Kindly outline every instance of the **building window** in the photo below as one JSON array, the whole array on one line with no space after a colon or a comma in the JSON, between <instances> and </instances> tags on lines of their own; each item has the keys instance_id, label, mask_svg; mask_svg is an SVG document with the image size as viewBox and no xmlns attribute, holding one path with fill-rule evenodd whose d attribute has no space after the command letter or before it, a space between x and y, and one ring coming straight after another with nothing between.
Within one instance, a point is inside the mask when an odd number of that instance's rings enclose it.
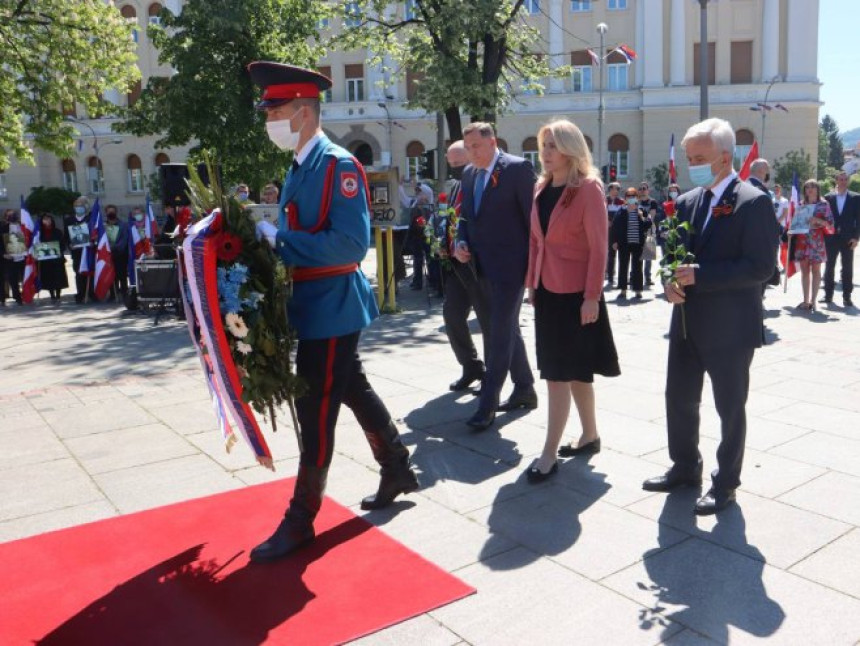
<instances>
[{"instance_id":1,"label":"building window","mask_svg":"<svg viewBox=\"0 0 860 646\"><path fill-rule=\"evenodd\" d=\"M708 76L707 85L715 85L715 72L716 68L715 55L715 42L707 42L708 68ZM693 48L693 85L700 85L700 43L694 43Z\"/></svg>"},{"instance_id":2,"label":"building window","mask_svg":"<svg viewBox=\"0 0 860 646\"><path fill-rule=\"evenodd\" d=\"M345 25L348 27L357 27L361 25L362 20L361 11L357 2L347 2L345 5Z\"/></svg>"},{"instance_id":3,"label":"building window","mask_svg":"<svg viewBox=\"0 0 860 646\"><path fill-rule=\"evenodd\" d=\"M755 140L754 133L747 129L740 129L736 131L736 143L733 160L735 168L740 168L745 160Z\"/></svg>"},{"instance_id":4,"label":"building window","mask_svg":"<svg viewBox=\"0 0 860 646\"><path fill-rule=\"evenodd\" d=\"M424 145L420 142L416 141L411 141L406 148L406 159L407 163L406 176L408 178L415 178L419 176L423 155L425 151Z\"/></svg>"},{"instance_id":5,"label":"building window","mask_svg":"<svg viewBox=\"0 0 860 646\"><path fill-rule=\"evenodd\" d=\"M607 87L608 91L624 91L628 89L628 64L609 64L607 67L608 83Z\"/></svg>"},{"instance_id":6,"label":"building window","mask_svg":"<svg viewBox=\"0 0 860 646\"><path fill-rule=\"evenodd\" d=\"M160 19L159 14L162 9L162 5L158 3L153 3L149 5L148 12L148 20L150 25L160 25Z\"/></svg>"},{"instance_id":7,"label":"building window","mask_svg":"<svg viewBox=\"0 0 860 646\"><path fill-rule=\"evenodd\" d=\"M525 0L524 5L525 11L530 15L540 13L540 0Z\"/></svg>"},{"instance_id":8,"label":"building window","mask_svg":"<svg viewBox=\"0 0 860 646\"><path fill-rule=\"evenodd\" d=\"M507 153L509 149L507 141L503 138L497 137L496 139L497 143L497 147L502 151Z\"/></svg>"},{"instance_id":9,"label":"building window","mask_svg":"<svg viewBox=\"0 0 860 646\"><path fill-rule=\"evenodd\" d=\"M592 92L592 70L591 66L576 66L572 68L572 73L571 77L572 81L572 90L574 93L581 92Z\"/></svg>"},{"instance_id":10,"label":"building window","mask_svg":"<svg viewBox=\"0 0 860 646\"><path fill-rule=\"evenodd\" d=\"M128 107L132 107L137 101L140 97L142 89L142 85L139 79L130 90L127 94L127 103Z\"/></svg>"},{"instance_id":11,"label":"building window","mask_svg":"<svg viewBox=\"0 0 860 646\"><path fill-rule=\"evenodd\" d=\"M333 99L332 93L332 89L330 88L321 93L323 103L331 103ZM332 72L330 66L318 66L318 72L323 75L330 79L332 78Z\"/></svg>"},{"instance_id":12,"label":"building window","mask_svg":"<svg viewBox=\"0 0 860 646\"><path fill-rule=\"evenodd\" d=\"M628 8L627 4L627 0L608 0L607 7L608 10L625 10Z\"/></svg>"},{"instance_id":13,"label":"building window","mask_svg":"<svg viewBox=\"0 0 860 646\"><path fill-rule=\"evenodd\" d=\"M592 10L592 0L571 0L571 12L587 12Z\"/></svg>"},{"instance_id":14,"label":"building window","mask_svg":"<svg viewBox=\"0 0 860 646\"><path fill-rule=\"evenodd\" d=\"M541 172L541 167L539 155L537 137L529 137L523 141L522 145L523 157L531 162L536 172Z\"/></svg>"},{"instance_id":15,"label":"building window","mask_svg":"<svg viewBox=\"0 0 860 646\"><path fill-rule=\"evenodd\" d=\"M121 8L121 15L125 18L127 23L131 25L133 29L132 33L132 37L135 43L138 43L137 16L134 7L126 5Z\"/></svg>"},{"instance_id":16,"label":"building window","mask_svg":"<svg viewBox=\"0 0 860 646\"><path fill-rule=\"evenodd\" d=\"M6 184L6 171L0 171L0 199L4 200L8 198L8 190Z\"/></svg>"},{"instance_id":17,"label":"building window","mask_svg":"<svg viewBox=\"0 0 860 646\"><path fill-rule=\"evenodd\" d=\"M141 160L137 155L132 154L128 156L127 160L128 182L128 191L131 193L142 193L144 190L144 181Z\"/></svg>"},{"instance_id":18,"label":"building window","mask_svg":"<svg viewBox=\"0 0 860 646\"><path fill-rule=\"evenodd\" d=\"M154 162L155 166L158 167L166 163L170 163L170 159L168 155L164 152L160 152L155 155Z\"/></svg>"},{"instance_id":19,"label":"building window","mask_svg":"<svg viewBox=\"0 0 860 646\"><path fill-rule=\"evenodd\" d=\"M752 83L752 41L733 41L730 45L730 82L733 84L747 84Z\"/></svg>"},{"instance_id":20,"label":"building window","mask_svg":"<svg viewBox=\"0 0 860 646\"><path fill-rule=\"evenodd\" d=\"M418 14L417 7L417 0L406 0L404 10L404 16L405 20L415 20Z\"/></svg>"},{"instance_id":21,"label":"building window","mask_svg":"<svg viewBox=\"0 0 860 646\"><path fill-rule=\"evenodd\" d=\"M615 134L608 140L609 164L616 167L617 178L624 178L628 177L629 169L629 139L625 136L621 134Z\"/></svg>"},{"instance_id":22,"label":"building window","mask_svg":"<svg viewBox=\"0 0 860 646\"><path fill-rule=\"evenodd\" d=\"M104 185L103 168L99 159L93 156L88 159L87 166L87 189L90 194L100 195L104 193Z\"/></svg>"},{"instance_id":23,"label":"building window","mask_svg":"<svg viewBox=\"0 0 860 646\"><path fill-rule=\"evenodd\" d=\"M73 192L78 192L78 185L75 160L65 159L61 161L62 181L62 185L65 190Z\"/></svg>"},{"instance_id":24,"label":"building window","mask_svg":"<svg viewBox=\"0 0 860 646\"><path fill-rule=\"evenodd\" d=\"M349 64L345 66L346 88L346 100L349 102L359 102L365 100L364 87L364 68L363 64Z\"/></svg>"}]
</instances>

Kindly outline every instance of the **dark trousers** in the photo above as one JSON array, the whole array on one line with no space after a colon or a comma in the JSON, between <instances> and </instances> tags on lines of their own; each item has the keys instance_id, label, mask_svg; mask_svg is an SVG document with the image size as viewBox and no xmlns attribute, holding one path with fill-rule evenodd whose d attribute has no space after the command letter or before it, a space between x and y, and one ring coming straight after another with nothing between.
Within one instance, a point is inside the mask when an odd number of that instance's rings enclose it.
<instances>
[{"instance_id":1,"label":"dark trousers","mask_svg":"<svg viewBox=\"0 0 860 646\"><path fill-rule=\"evenodd\" d=\"M617 251L613 248L613 244L610 239L608 251L606 271L606 279L610 282L614 282L615 274Z\"/></svg>"},{"instance_id":2,"label":"dark trousers","mask_svg":"<svg viewBox=\"0 0 860 646\"><path fill-rule=\"evenodd\" d=\"M618 245L618 279L617 286L619 290L626 291L628 286L628 275L632 285L632 289L637 292L641 292L643 288L642 245L638 244L628 244L622 243Z\"/></svg>"},{"instance_id":3,"label":"dark trousers","mask_svg":"<svg viewBox=\"0 0 860 646\"><path fill-rule=\"evenodd\" d=\"M854 251L848 247L848 239L842 236L832 235L825 237L827 259L824 274L824 292L825 298L832 298L835 287L835 267L837 258L841 258L841 278L843 298L850 298L853 290L853 271Z\"/></svg>"},{"instance_id":4,"label":"dark trousers","mask_svg":"<svg viewBox=\"0 0 860 646\"><path fill-rule=\"evenodd\" d=\"M487 354L486 347L488 338L489 316L487 300L473 271L468 265L451 259L452 269L445 272L443 315L446 334L457 361L462 366L464 374L470 372L474 374L483 370L483 363L478 356L469 328L468 319L470 312L474 309L480 325L484 342L484 358Z\"/></svg>"},{"instance_id":5,"label":"dark trousers","mask_svg":"<svg viewBox=\"0 0 860 646\"><path fill-rule=\"evenodd\" d=\"M711 378L715 405L721 421L721 440L717 453L718 469L712 473L714 487L718 489L736 489L740 484L740 475L744 455L746 428L745 406L749 387L749 370L754 352L753 348L723 348L701 351L689 336L686 340L673 337L670 341L665 395L669 451L675 470L684 475L691 475L701 468L701 455L698 451L701 396L705 372Z\"/></svg>"},{"instance_id":6,"label":"dark trousers","mask_svg":"<svg viewBox=\"0 0 860 646\"><path fill-rule=\"evenodd\" d=\"M25 264L25 261L14 261L6 258L5 263L4 274L5 280L9 287L12 296L15 302L22 303L21 288L21 284L23 280Z\"/></svg>"},{"instance_id":7,"label":"dark trousers","mask_svg":"<svg viewBox=\"0 0 860 646\"><path fill-rule=\"evenodd\" d=\"M344 336L317 340L300 340L297 347L296 364L297 375L305 381L308 387L307 393L295 401L303 446L303 451L300 460L301 464L321 468L328 467L332 458L336 423L342 402L350 408L369 439L384 430L392 419L389 412L368 381L357 351L360 332L355 332Z\"/></svg>"},{"instance_id":8,"label":"dark trousers","mask_svg":"<svg viewBox=\"0 0 860 646\"><path fill-rule=\"evenodd\" d=\"M127 295L128 289L128 256L125 254L112 253L112 259L114 267L115 275L114 283L109 294L110 298L115 298L118 292L123 298Z\"/></svg>"},{"instance_id":9,"label":"dark trousers","mask_svg":"<svg viewBox=\"0 0 860 646\"><path fill-rule=\"evenodd\" d=\"M495 411L499 403L501 390L509 372L515 388L533 387L534 379L519 326L519 316L524 294L523 283L508 283L488 280L485 276L479 277L481 287L486 295L489 308L489 330L484 329L486 354L485 358L486 372L481 389L479 401L479 413Z\"/></svg>"}]
</instances>

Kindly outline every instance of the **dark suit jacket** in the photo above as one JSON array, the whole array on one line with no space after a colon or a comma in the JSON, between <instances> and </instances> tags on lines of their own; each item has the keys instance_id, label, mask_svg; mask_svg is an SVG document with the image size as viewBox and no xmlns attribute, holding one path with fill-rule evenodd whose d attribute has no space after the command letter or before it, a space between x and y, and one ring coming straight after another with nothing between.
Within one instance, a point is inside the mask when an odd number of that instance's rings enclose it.
<instances>
[{"instance_id":1,"label":"dark suit jacket","mask_svg":"<svg viewBox=\"0 0 860 646\"><path fill-rule=\"evenodd\" d=\"M694 263L699 265L695 277L695 285L686 288L685 314L687 335L699 349L748 348L761 347L763 338L763 315L761 286L771 275L775 264L778 241L778 228L770 198L748 183L739 180L728 186L720 202L726 201L730 191L736 195L735 207L730 215L712 218L705 230L694 238L692 251L695 255ZM689 221L694 215L704 190L696 188L680 196L675 204L680 221ZM672 339L679 340L682 335L681 307L674 307L671 329ZM695 223L696 228L701 228L704 223Z\"/></svg>"},{"instance_id":2,"label":"dark suit jacket","mask_svg":"<svg viewBox=\"0 0 860 646\"><path fill-rule=\"evenodd\" d=\"M619 244L619 247L629 245L627 236L629 225L629 211L626 206L617 211L610 230L610 242ZM647 217L647 212L644 208L639 208L640 223L639 238L638 245L644 245L648 233L654 225L651 220Z\"/></svg>"},{"instance_id":3,"label":"dark suit jacket","mask_svg":"<svg viewBox=\"0 0 860 646\"><path fill-rule=\"evenodd\" d=\"M837 194L833 192L826 195L825 199L829 203L831 211L834 217L836 234L846 240L860 238L860 194L851 191L847 191L847 195L842 214L837 211Z\"/></svg>"},{"instance_id":4,"label":"dark suit jacket","mask_svg":"<svg viewBox=\"0 0 860 646\"><path fill-rule=\"evenodd\" d=\"M490 280L524 284L527 269L531 206L534 192L535 176L531 163L525 159L501 152L482 195L479 213L474 214L474 189L477 170L470 164L464 171L461 186L462 193L461 216L457 239L467 242L481 272Z\"/></svg>"}]
</instances>

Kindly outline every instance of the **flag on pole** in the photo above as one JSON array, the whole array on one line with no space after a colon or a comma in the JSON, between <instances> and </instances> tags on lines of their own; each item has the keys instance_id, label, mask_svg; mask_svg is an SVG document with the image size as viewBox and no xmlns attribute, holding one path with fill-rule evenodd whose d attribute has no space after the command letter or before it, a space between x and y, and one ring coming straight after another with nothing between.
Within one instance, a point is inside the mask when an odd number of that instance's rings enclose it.
<instances>
[{"instance_id":1,"label":"flag on pole","mask_svg":"<svg viewBox=\"0 0 860 646\"><path fill-rule=\"evenodd\" d=\"M147 237L153 242L158 235L158 226L153 210L151 201L147 193L146 202L146 228L145 228Z\"/></svg>"},{"instance_id":2,"label":"flag on pole","mask_svg":"<svg viewBox=\"0 0 860 646\"><path fill-rule=\"evenodd\" d=\"M99 300L104 300L114 283L115 274L109 242L101 211L97 200L91 217L92 227L96 241L96 245L94 265L94 295Z\"/></svg>"},{"instance_id":3,"label":"flag on pole","mask_svg":"<svg viewBox=\"0 0 860 646\"><path fill-rule=\"evenodd\" d=\"M677 178L675 160L674 133L672 133L670 141L669 162L669 175L670 183L674 184L677 183Z\"/></svg>"},{"instance_id":4,"label":"flag on pole","mask_svg":"<svg viewBox=\"0 0 860 646\"><path fill-rule=\"evenodd\" d=\"M95 267L95 256L93 244L95 240L94 224L95 220L94 215L100 211L100 205L98 197L87 221L87 225L90 238L90 244L82 250L81 258L79 268L79 275L92 275Z\"/></svg>"},{"instance_id":5,"label":"flag on pole","mask_svg":"<svg viewBox=\"0 0 860 646\"><path fill-rule=\"evenodd\" d=\"M789 109L781 103L777 103L774 107L784 112L789 112Z\"/></svg>"},{"instance_id":6,"label":"flag on pole","mask_svg":"<svg viewBox=\"0 0 860 646\"><path fill-rule=\"evenodd\" d=\"M760 103L755 104L762 110L763 110L767 112L772 111L773 107L767 104L758 102Z\"/></svg>"},{"instance_id":7,"label":"flag on pole","mask_svg":"<svg viewBox=\"0 0 860 646\"><path fill-rule=\"evenodd\" d=\"M798 271L797 262L790 260L791 242L793 236L787 235L784 242L781 243L780 250L780 261L785 269L785 274L786 278L785 285L785 289L787 289L787 280ZM800 193L797 173L794 171L792 182L788 213L786 221L786 231L791 230L791 223L795 213L799 206L799 195Z\"/></svg>"},{"instance_id":8,"label":"flag on pole","mask_svg":"<svg viewBox=\"0 0 860 646\"><path fill-rule=\"evenodd\" d=\"M22 281L21 296L23 302L28 304L32 302L38 289L37 263L35 257L35 245L39 242L40 232L26 207L23 196L20 197L20 223L23 234L27 251L25 258L24 276Z\"/></svg>"},{"instance_id":9,"label":"flag on pole","mask_svg":"<svg viewBox=\"0 0 860 646\"><path fill-rule=\"evenodd\" d=\"M601 63L600 58L597 53L593 50L589 48L587 52L591 59L593 65L599 67L600 67Z\"/></svg>"},{"instance_id":10,"label":"flag on pole","mask_svg":"<svg viewBox=\"0 0 860 646\"><path fill-rule=\"evenodd\" d=\"M748 153L738 174L742 181L747 181L749 178L752 164L759 156L759 150L757 141L754 141Z\"/></svg>"},{"instance_id":11,"label":"flag on pole","mask_svg":"<svg viewBox=\"0 0 860 646\"><path fill-rule=\"evenodd\" d=\"M636 52L631 48L624 44L622 44L612 51L619 53L625 57L627 65L631 64L638 56Z\"/></svg>"}]
</instances>

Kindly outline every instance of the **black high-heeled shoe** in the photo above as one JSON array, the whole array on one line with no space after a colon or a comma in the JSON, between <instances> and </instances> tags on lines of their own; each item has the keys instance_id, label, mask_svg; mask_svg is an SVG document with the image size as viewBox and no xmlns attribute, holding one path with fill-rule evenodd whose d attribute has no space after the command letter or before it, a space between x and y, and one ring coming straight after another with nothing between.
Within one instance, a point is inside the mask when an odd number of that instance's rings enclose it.
<instances>
[{"instance_id":1,"label":"black high-heeled shoe","mask_svg":"<svg viewBox=\"0 0 860 646\"><path fill-rule=\"evenodd\" d=\"M536 463L526 471L526 475L527 481L531 484L537 484L545 481L556 474L558 470L558 462L556 461L548 472L544 473L537 468Z\"/></svg>"},{"instance_id":2,"label":"black high-heeled shoe","mask_svg":"<svg viewBox=\"0 0 860 646\"><path fill-rule=\"evenodd\" d=\"M581 446L574 446L570 444L560 447L557 454L562 457L572 457L578 455L589 455L599 453L601 450L601 440L598 436L596 439Z\"/></svg>"}]
</instances>

